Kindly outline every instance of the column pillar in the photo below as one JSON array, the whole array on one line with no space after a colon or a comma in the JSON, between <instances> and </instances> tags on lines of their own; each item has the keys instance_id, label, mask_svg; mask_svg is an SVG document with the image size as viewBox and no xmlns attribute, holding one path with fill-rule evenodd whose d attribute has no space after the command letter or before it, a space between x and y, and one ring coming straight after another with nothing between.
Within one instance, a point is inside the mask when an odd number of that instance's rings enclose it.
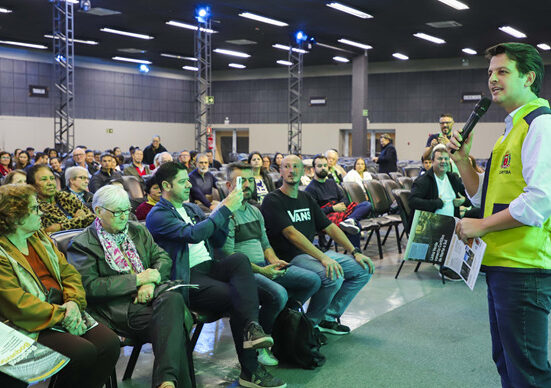
<instances>
[{"instance_id":1,"label":"column pillar","mask_svg":"<svg viewBox=\"0 0 551 388\"><path fill-rule=\"evenodd\" d=\"M352 102L351 106L352 136L352 156L366 156L368 152L367 137L367 117L363 116L363 111L367 109L368 95L368 58L366 51L363 55L355 57L352 61Z\"/></svg>"}]
</instances>

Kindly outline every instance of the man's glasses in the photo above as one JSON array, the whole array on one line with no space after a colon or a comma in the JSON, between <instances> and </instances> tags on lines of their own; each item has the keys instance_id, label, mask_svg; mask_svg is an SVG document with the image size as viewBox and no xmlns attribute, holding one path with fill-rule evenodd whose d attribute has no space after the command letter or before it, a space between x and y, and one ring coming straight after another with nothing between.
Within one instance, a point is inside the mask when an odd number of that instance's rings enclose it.
<instances>
[{"instance_id":1,"label":"man's glasses","mask_svg":"<svg viewBox=\"0 0 551 388\"><path fill-rule=\"evenodd\" d=\"M131 209L120 210L118 211L113 211L107 208L103 207L102 207L103 209L108 211L109 212L115 217L119 217L122 215L128 215L131 211Z\"/></svg>"}]
</instances>

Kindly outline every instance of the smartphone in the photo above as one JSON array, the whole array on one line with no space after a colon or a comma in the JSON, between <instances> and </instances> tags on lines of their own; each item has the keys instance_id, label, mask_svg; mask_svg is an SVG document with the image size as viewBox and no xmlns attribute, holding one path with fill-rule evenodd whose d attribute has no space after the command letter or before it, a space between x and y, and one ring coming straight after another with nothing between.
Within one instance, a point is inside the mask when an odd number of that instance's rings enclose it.
<instances>
[{"instance_id":1,"label":"smartphone","mask_svg":"<svg viewBox=\"0 0 551 388\"><path fill-rule=\"evenodd\" d=\"M236 189L241 190L242 188L242 182L243 178L240 176L239 175L236 179Z\"/></svg>"}]
</instances>

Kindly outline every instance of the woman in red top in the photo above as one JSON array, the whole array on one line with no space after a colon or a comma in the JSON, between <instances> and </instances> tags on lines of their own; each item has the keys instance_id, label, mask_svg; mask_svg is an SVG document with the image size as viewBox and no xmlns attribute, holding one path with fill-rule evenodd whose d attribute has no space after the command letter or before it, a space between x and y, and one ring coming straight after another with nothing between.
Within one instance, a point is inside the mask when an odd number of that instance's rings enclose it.
<instances>
[{"instance_id":1,"label":"woman in red top","mask_svg":"<svg viewBox=\"0 0 551 388\"><path fill-rule=\"evenodd\" d=\"M12 171L12 162L11 155L7 152L0 152L0 174L5 177L8 173Z\"/></svg>"}]
</instances>

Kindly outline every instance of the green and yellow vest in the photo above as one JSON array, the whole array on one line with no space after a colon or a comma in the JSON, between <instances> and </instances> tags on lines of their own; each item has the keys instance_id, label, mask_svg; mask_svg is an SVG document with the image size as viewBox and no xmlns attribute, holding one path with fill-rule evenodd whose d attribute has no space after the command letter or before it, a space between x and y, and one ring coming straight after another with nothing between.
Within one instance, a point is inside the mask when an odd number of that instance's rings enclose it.
<instances>
[{"instance_id":1,"label":"green and yellow vest","mask_svg":"<svg viewBox=\"0 0 551 388\"><path fill-rule=\"evenodd\" d=\"M487 217L507 208L511 202L521 194L526 186L522 173L521 149L531 123L535 118L543 114L551 114L548 101L538 98L522 106L515 114L513 118L513 127L502 143L503 136L498 139L494 146L486 171L483 187L481 209L483 209L483 217ZM546 219L541 227L526 226L489 233L482 238L487 245L482 265L493 266L517 268L536 268L551 269L551 217Z\"/></svg>"}]
</instances>

